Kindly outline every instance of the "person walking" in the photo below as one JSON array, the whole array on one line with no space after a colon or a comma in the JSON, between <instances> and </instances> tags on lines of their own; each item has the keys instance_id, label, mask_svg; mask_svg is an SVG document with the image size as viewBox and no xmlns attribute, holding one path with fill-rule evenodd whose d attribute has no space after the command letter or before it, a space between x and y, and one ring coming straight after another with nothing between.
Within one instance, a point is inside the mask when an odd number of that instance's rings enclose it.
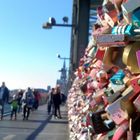
<instances>
[{"instance_id":1,"label":"person walking","mask_svg":"<svg viewBox=\"0 0 140 140\"><path fill-rule=\"evenodd\" d=\"M52 88L49 92L47 102L48 103L47 106L48 114L49 116L52 110L53 104L53 100L54 88Z\"/></svg>"},{"instance_id":2,"label":"person walking","mask_svg":"<svg viewBox=\"0 0 140 140\"><path fill-rule=\"evenodd\" d=\"M2 82L2 84L0 88L0 107L1 115L0 119L2 120L3 118L4 110L4 106L7 102L8 104L9 98L9 89L6 87L5 82Z\"/></svg>"},{"instance_id":3,"label":"person walking","mask_svg":"<svg viewBox=\"0 0 140 140\"><path fill-rule=\"evenodd\" d=\"M13 95L13 97L11 101L8 103L11 104L11 111L10 120L12 120L13 118L13 114L15 117L14 118L15 121L17 119L17 115L18 105L18 99L16 95Z\"/></svg>"},{"instance_id":4,"label":"person walking","mask_svg":"<svg viewBox=\"0 0 140 140\"><path fill-rule=\"evenodd\" d=\"M40 98L41 98L40 95L39 91L37 89L33 89L34 98L33 111L34 109L37 110L38 109Z\"/></svg>"},{"instance_id":5,"label":"person walking","mask_svg":"<svg viewBox=\"0 0 140 140\"><path fill-rule=\"evenodd\" d=\"M17 94L18 107L18 113L20 113L22 108L22 102L23 90L21 89L20 88Z\"/></svg>"},{"instance_id":6,"label":"person walking","mask_svg":"<svg viewBox=\"0 0 140 140\"><path fill-rule=\"evenodd\" d=\"M56 86L55 91L53 94L52 98L53 98L54 112L54 117L56 118L60 118L61 120L61 114L60 110L61 98L60 86Z\"/></svg>"},{"instance_id":7,"label":"person walking","mask_svg":"<svg viewBox=\"0 0 140 140\"><path fill-rule=\"evenodd\" d=\"M26 91L23 93L22 100L23 116L23 120L26 120L24 119L28 120L30 114L30 110L32 109L34 101L34 96L32 91L30 87L28 87Z\"/></svg>"}]
</instances>

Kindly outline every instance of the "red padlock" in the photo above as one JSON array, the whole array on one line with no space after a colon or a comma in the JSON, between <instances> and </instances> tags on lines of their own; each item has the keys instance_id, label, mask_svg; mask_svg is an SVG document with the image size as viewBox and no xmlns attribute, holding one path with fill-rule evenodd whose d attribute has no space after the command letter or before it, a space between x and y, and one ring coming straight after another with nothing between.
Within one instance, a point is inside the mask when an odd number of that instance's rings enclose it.
<instances>
[{"instance_id":1,"label":"red padlock","mask_svg":"<svg viewBox=\"0 0 140 140\"><path fill-rule=\"evenodd\" d=\"M113 136L112 140L120 140L126 132L129 126L129 125L128 121L126 121L120 125L115 132Z\"/></svg>"}]
</instances>

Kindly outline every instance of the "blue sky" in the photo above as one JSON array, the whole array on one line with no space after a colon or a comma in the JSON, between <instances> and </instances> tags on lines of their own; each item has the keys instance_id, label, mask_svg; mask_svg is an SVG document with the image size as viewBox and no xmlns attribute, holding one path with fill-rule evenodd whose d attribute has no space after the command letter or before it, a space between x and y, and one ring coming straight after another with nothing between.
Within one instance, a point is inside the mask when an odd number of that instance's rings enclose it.
<instances>
[{"instance_id":1,"label":"blue sky","mask_svg":"<svg viewBox=\"0 0 140 140\"><path fill-rule=\"evenodd\" d=\"M1 0L0 3L0 85L3 80L10 89L19 88L25 88L29 86L35 88L46 88L48 84L55 87L56 81L60 76L60 74L58 71L63 66L63 61L57 58L56 54L59 53L63 57L69 57L70 50L70 46L71 28L59 27L54 27L50 30L43 29L42 24L46 22L51 16L56 18L56 23L62 23L62 19L65 15L69 17L69 23L71 23L72 11L72 0L12 0ZM67 60L67 68L69 62Z\"/></svg>"}]
</instances>

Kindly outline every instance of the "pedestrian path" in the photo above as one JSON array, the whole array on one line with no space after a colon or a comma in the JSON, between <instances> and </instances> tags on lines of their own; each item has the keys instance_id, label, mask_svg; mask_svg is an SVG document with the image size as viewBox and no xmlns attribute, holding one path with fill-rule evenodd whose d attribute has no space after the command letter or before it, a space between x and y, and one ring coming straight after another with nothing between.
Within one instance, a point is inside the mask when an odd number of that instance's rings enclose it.
<instances>
[{"instance_id":1,"label":"pedestrian path","mask_svg":"<svg viewBox=\"0 0 140 140\"><path fill-rule=\"evenodd\" d=\"M68 132L68 125L67 110L65 106L63 106L61 107L62 119L55 119L51 116L53 115L47 115L47 105L42 105L44 106L40 106L38 110L32 112L30 118L29 116L29 120L23 121L22 119L22 115L20 114L18 114L17 120L10 120L10 116L8 116L4 117L4 120L0 121L0 140L68 140L69 135Z\"/></svg>"}]
</instances>

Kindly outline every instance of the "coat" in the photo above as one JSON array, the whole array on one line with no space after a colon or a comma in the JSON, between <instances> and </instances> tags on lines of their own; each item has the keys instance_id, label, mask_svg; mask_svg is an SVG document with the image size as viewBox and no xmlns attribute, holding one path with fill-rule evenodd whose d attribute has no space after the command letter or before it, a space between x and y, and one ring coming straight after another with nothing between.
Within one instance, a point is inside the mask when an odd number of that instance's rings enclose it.
<instances>
[{"instance_id":1,"label":"coat","mask_svg":"<svg viewBox=\"0 0 140 140\"><path fill-rule=\"evenodd\" d=\"M61 94L62 93L58 92L54 94L53 94L52 98L53 100L53 104L56 105L60 105L61 103Z\"/></svg>"},{"instance_id":2,"label":"coat","mask_svg":"<svg viewBox=\"0 0 140 140\"><path fill-rule=\"evenodd\" d=\"M9 100L9 89L6 87L4 87L4 92L2 98L2 99L4 102L8 102ZM1 90L2 86L1 88L0 86L0 92Z\"/></svg>"}]
</instances>

